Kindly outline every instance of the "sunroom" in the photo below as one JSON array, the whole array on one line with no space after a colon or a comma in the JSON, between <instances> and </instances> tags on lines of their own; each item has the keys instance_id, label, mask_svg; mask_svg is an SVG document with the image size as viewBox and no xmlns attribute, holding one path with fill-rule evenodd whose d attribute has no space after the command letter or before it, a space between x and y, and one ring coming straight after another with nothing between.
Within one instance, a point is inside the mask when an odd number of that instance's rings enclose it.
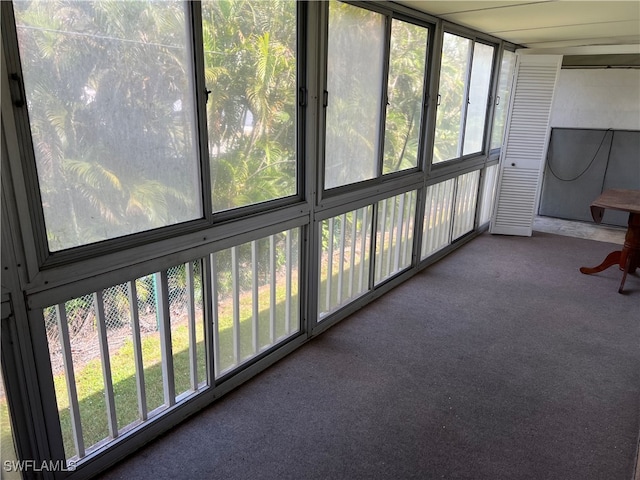
<instances>
[{"instance_id":1,"label":"sunroom","mask_svg":"<svg viewBox=\"0 0 640 480\"><path fill-rule=\"evenodd\" d=\"M90 478L237 387L366 305L484 232L531 235L550 137L550 114L565 52L583 53L570 44L524 52L523 44L464 21L442 9L445 2L314 2L219 0L199 1L2 1L2 275L3 462L33 461L1 474L27 478ZM638 7L632 2L616 2L615 14L630 19L630 34L611 40L603 53L637 53ZM638 130L628 123L616 129ZM513 149L507 161L504 144Z\"/></svg>"}]
</instances>

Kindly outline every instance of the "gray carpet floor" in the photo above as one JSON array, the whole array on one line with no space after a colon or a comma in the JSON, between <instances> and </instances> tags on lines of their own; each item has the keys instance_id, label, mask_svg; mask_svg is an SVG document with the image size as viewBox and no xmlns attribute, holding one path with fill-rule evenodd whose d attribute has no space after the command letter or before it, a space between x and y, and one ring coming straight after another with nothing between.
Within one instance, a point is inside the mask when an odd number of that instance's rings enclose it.
<instances>
[{"instance_id":1,"label":"gray carpet floor","mask_svg":"<svg viewBox=\"0 0 640 480\"><path fill-rule=\"evenodd\" d=\"M214 404L139 451L103 475L101 479L483 479L632 480L640 421L640 276L627 278L627 294L617 294L621 272L614 268L590 277L578 273L579 266L596 266L616 245L537 232L530 238L482 235L343 321Z\"/></svg>"}]
</instances>

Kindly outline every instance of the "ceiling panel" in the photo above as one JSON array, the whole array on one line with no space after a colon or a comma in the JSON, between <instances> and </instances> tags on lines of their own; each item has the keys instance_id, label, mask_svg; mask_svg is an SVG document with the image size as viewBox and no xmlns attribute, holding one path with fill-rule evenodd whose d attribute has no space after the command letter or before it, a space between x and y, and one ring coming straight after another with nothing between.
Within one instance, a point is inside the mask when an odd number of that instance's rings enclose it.
<instances>
[{"instance_id":1,"label":"ceiling panel","mask_svg":"<svg viewBox=\"0 0 640 480\"><path fill-rule=\"evenodd\" d=\"M618 53L623 52L627 53L640 51L640 38L636 35L631 36L607 36L606 38L596 39L591 38L584 40L547 40L543 42L533 43L527 44L527 47L533 49L555 49L554 53L558 53L563 54L557 49L567 49L574 52L573 47L578 48L585 54L601 52L606 53ZM599 49L607 46L612 48ZM626 48L630 46L634 46L632 49ZM545 53L541 51L538 53Z\"/></svg>"},{"instance_id":2,"label":"ceiling panel","mask_svg":"<svg viewBox=\"0 0 640 480\"><path fill-rule=\"evenodd\" d=\"M616 22L599 24L597 29L590 25L575 25L513 31L509 32L509 36L517 43L530 45L531 44L555 41L573 41L577 44L584 45L586 41L594 45L606 43L619 37L626 37L637 36L636 40L640 40L637 22L633 21L627 21L625 22ZM616 32L614 37L611 32Z\"/></svg>"},{"instance_id":3,"label":"ceiling panel","mask_svg":"<svg viewBox=\"0 0 640 480\"><path fill-rule=\"evenodd\" d=\"M401 3L460 25L530 48L575 47L595 47L605 45L640 46L640 0L617 1L598 0L592 1L576 0L530 1L446 1L408 0Z\"/></svg>"},{"instance_id":4,"label":"ceiling panel","mask_svg":"<svg viewBox=\"0 0 640 480\"><path fill-rule=\"evenodd\" d=\"M567 26L589 24L597 28L597 24L601 23L621 21L640 21L640 3L632 2L609 2L616 5L603 4L598 2L559 2L539 4L532 4L506 8L492 14L488 11L459 13L443 16L448 20L465 25L473 25L477 28L487 33L505 33L524 29ZM640 29L640 25L635 28Z\"/></svg>"},{"instance_id":5,"label":"ceiling panel","mask_svg":"<svg viewBox=\"0 0 640 480\"><path fill-rule=\"evenodd\" d=\"M411 7L417 10L429 13L438 16L454 13L463 12L472 12L487 9L500 9L511 6L543 3L552 0L533 1L529 0L481 1L454 1L450 0L442 1L416 0L409 0L397 2Z\"/></svg>"}]
</instances>

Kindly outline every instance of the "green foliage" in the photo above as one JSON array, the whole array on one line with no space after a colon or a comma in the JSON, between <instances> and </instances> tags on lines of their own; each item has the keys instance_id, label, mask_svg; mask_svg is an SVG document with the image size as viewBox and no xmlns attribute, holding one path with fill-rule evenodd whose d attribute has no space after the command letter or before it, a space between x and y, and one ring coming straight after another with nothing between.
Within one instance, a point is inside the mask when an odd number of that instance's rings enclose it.
<instances>
[{"instance_id":1,"label":"green foliage","mask_svg":"<svg viewBox=\"0 0 640 480\"><path fill-rule=\"evenodd\" d=\"M281 1L255 2L240 0L206 2L202 4L205 63L205 75L211 91L207 108L212 177L213 210L219 211L269 200L296 193L296 2Z\"/></svg>"},{"instance_id":2,"label":"green foliage","mask_svg":"<svg viewBox=\"0 0 640 480\"><path fill-rule=\"evenodd\" d=\"M193 91L193 70L189 53L185 7L181 2L105 1L17 1L15 7L20 49L45 220L51 250L58 250L185 221L202 216ZM212 90L207 107L214 207L218 211L296 194L296 3L291 1L259 2L235 0L202 2L206 84Z\"/></svg>"},{"instance_id":3,"label":"green foliage","mask_svg":"<svg viewBox=\"0 0 640 480\"><path fill-rule=\"evenodd\" d=\"M461 153L461 141L463 124L462 111L463 102L465 97L465 84L470 56L471 40L451 34L445 33L444 38L441 65L439 90L440 102L438 109L433 158L434 163L458 157Z\"/></svg>"},{"instance_id":4,"label":"green foliage","mask_svg":"<svg viewBox=\"0 0 640 480\"><path fill-rule=\"evenodd\" d=\"M109 437L101 360L96 357L76 372L76 380L84 440L87 447ZM132 341L128 339L123 346L110 354L118 427L122 428L138 421L137 391ZM142 354L144 363L145 389L149 411L164 404L159 333L152 333L142 336ZM189 341L187 325L172 327L172 343L175 383L175 390L177 394L190 390ZM228 304L219 306L220 314L218 323L220 371L234 365L233 346L233 318ZM65 450L68 459L75 454L73 443L71 422L66 384L64 374L55 376L54 381ZM252 323L252 298L250 294L242 294L239 301L240 333L241 342L240 351L242 360L257 353L253 352L250 332ZM258 305L260 329L258 344L261 348L271 345L269 327L269 295L261 294ZM275 325L276 341L288 334L284 322L285 316L286 290L283 284L276 288ZM201 321L196 329L198 381L205 381L206 361L203 325ZM298 281L293 281L291 296L292 325L296 331L299 323L297 312L299 308ZM181 274L175 274L173 284L180 285Z\"/></svg>"},{"instance_id":5,"label":"green foliage","mask_svg":"<svg viewBox=\"0 0 640 480\"><path fill-rule=\"evenodd\" d=\"M424 75L426 60L428 29L405 22L394 20L392 24L392 29L388 86L389 103L387 107L383 167L383 173L389 173L417 166L420 127L422 106Z\"/></svg>"},{"instance_id":6,"label":"green foliage","mask_svg":"<svg viewBox=\"0 0 640 480\"><path fill-rule=\"evenodd\" d=\"M43 206L51 250L57 250L184 221L199 215L198 194L193 192L193 177L197 170L188 109L179 107L190 102L189 65L185 65L185 45L184 8L176 3L52 1L16 2L17 27Z\"/></svg>"}]
</instances>

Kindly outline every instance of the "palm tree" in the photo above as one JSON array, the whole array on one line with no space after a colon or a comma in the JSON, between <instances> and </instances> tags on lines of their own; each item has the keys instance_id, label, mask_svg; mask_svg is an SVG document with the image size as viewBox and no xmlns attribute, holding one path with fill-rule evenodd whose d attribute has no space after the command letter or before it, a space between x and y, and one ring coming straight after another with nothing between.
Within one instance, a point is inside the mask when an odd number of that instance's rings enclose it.
<instances>
[{"instance_id":1,"label":"palm tree","mask_svg":"<svg viewBox=\"0 0 640 480\"><path fill-rule=\"evenodd\" d=\"M296 3L291 1L259 2L233 0L202 3L206 78L210 93L208 105L209 145L211 160L212 186L214 210L219 211L295 194L296 190L296 111Z\"/></svg>"},{"instance_id":2,"label":"palm tree","mask_svg":"<svg viewBox=\"0 0 640 480\"><path fill-rule=\"evenodd\" d=\"M185 18L182 6L172 3L123 2L115 1L88 2L33 1L27 4L16 3L17 26L41 193L50 249L58 250L184 221L201 215L199 200L190 81L191 67L187 56Z\"/></svg>"}]
</instances>

